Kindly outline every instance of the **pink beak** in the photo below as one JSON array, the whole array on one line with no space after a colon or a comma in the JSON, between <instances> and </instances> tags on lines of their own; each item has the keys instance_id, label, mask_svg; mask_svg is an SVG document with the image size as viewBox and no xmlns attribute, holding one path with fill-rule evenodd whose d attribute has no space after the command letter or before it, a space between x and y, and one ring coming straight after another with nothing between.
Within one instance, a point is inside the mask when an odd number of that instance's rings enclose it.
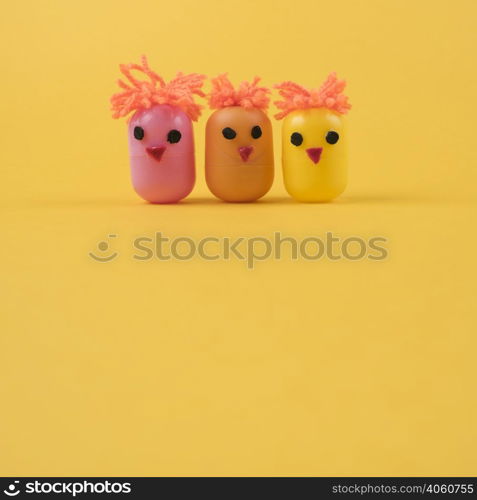
<instances>
[{"instance_id":1,"label":"pink beak","mask_svg":"<svg viewBox=\"0 0 477 500\"><path fill-rule=\"evenodd\" d=\"M251 146L244 146L238 148L239 153L243 161L246 162L248 161L249 157L253 151L254 148Z\"/></svg>"},{"instance_id":2,"label":"pink beak","mask_svg":"<svg viewBox=\"0 0 477 500\"><path fill-rule=\"evenodd\" d=\"M164 146L155 146L153 147L147 147L146 150L149 155L157 161L159 162L161 160L162 156L166 149L166 147Z\"/></svg>"},{"instance_id":3,"label":"pink beak","mask_svg":"<svg viewBox=\"0 0 477 500\"><path fill-rule=\"evenodd\" d=\"M309 157L315 164L319 162L323 148L319 147L320 148L310 148L306 149L306 151Z\"/></svg>"}]
</instances>

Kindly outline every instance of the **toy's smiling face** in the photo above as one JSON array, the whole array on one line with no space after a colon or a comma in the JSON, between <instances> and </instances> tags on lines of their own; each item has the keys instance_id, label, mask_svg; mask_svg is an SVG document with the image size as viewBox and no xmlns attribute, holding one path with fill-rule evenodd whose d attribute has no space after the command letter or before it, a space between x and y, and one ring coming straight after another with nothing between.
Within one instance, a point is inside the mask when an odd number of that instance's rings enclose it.
<instances>
[{"instance_id":1,"label":"toy's smiling face","mask_svg":"<svg viewBox=\"0 0 477 500\"><path fill-rule=\"evenodd\" d=\"M290 194L296 198L305 201L324 201L332 199L342 192L346 184L346 133L342 116L325 108L314 108L303 110L296 110L287 115L283 123L282 149L285 184Z\"/></svg>"},{"instance_id":2,"label":"toy's smiling face","mask_svg":"<svg viewBox=\"0 0 477 500\"><path fill-rule=\"evenodd\" d=\"M148 109L136 112L131 119L128 126L128 135L131 157L146 157L151 165L158 166L167 164L169 160L193 156L194 147L193 142L193 134L191 121L187 115L178 108L167 105L156 105Z\"/></svg>"},{"instance_id":3,"label":"toy's smiling face","mask_svg":"<svg viewBox=\"0 0 477 500\"><path fill-rule=\"evenodd\" d=\"M207 123L206 130L206 162L213 165L228 166L240 165L246 168L258 165L266 165L273 164L273 151L271 122L264 112L258 109L247 109L237 106L217 110L212 114Z\"/></svg>"},{"instance_id":4,"label":"toy's smiling face","mask_svg":"<svg viewBox=\"0 0 477 500\"><path fill-rule=\"evenodd\" d=\"M319 167L335 157L339 157L342 153L345 140L343 122L342 117L326 109L308 109L310 110L296 111L290 114L286 119L284 123L283 134L283 145L289 159L299 161L312 167Z\"/></svg>"},{"instance_id":5,"label":"toy's smiling face","mask_svg":"<svg viewBox=\"0 0 477 500\"><path fill-rule=\"evenodd\" d=\"M178 201L188 195L192 189L195 181L194 148L192 123L189 117L182 111L176 107L168 105L157 105L145 110L137 111L132 117L128 125L128 135L132 182L136 191L143 199L155 203L169 203Z\"/></svg>"}]
</instances>

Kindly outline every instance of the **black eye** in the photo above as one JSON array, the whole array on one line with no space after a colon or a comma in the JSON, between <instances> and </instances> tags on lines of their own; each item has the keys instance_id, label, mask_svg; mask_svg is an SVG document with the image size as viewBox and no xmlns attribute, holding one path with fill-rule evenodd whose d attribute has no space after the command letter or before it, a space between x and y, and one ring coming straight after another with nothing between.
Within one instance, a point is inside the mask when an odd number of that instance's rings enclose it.
<instances>
[{"instance_id":1,"label":"black eye","mask_svg":"<svg viewBox=\"0 0 477 500\"><path fill-rule=\"evenodd\" d=\"M258 126L254 126L251 131L251 136L255 139L259 139L257 138L261 137L262 133L261 127L257 125Z\"/></svg>"},{"instance_id":2,"label":"black eye","mask_svg":"<svg viewBox=\"0 0 477 500\"><path fill-rule=\"evenodd\" d=\"M144 137L144 130L143 128L139 126L135 126L134 129L133 133L135 138L138 140L142 140Z\"/></svg>"},{"instance_id":3,"label":"black eye","mask_svg":"<svg viewBox=\"0 0 477 500\"><path fill-rule=\"evenodd\" d=\"M335 144L337 143L339 139L339 135L337 132L333 131L329 131L326 136L326 141L330 144Z\"/></svg>"},{"instance_id":4,"label":"black eye","mask_svg":"<svg viewBox=\"0 0 477 500\"><path fill-rule=\"evenodd\" d=\"M222 130L222 133L225 138L230 140L235 138L237 134L236 133L232 128L228 127L227 127Z\"/></svg>"},{"instance_id":5,"label":"black eye","mask_svg":"<svg viewBox=\"0 0 477 500\"><path fill-rule=\"evenodd\" d=\"M173 129L174 130L170 130L167 137L167 141L170 143L177 143L180 141L181 137L181 132L177 130Z\"/></svg>"},{"instance_id":6,"label":"black eye","mask_svg":"<svg viewBox=\"0 0 477 500\"><path fill-rule=\"evenodd\" d=\"M295 132L291 135L290 139L291 143L296 146L300 146L301 145L303 141L303 137L300 133L296 132Z\"/></svg>"}]
</instances>

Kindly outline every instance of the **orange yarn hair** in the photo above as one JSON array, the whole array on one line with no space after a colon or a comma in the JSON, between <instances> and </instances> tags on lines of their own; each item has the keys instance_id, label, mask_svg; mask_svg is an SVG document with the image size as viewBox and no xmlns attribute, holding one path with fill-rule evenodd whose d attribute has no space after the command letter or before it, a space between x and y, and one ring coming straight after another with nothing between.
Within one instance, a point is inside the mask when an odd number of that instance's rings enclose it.
<instances>
[{"instance_id":1,"label":"orange yarn hair","mask_svg":"<svg viewBox=\"0 0 477 500\"><path fill-rule=\"evenodd\" d=\"M281 119L294 110L314 108L326 108L341 114L346 114L351 107L348 101L348 97L342 93L346 85L346 81L338 79L336 73L332 71L319 89L307 89L291 81L287 81L273 86L278 89L279 93L283 100L273 103L282 111L275 115L275 118Z\"/></svg>"},{"instance_id":2,"label":"orange yarn hair","mask_svg":"<svg viewBox=\"0 0 477 500\"><path fill-rule=\"evenodd\" d=\"M119 68L130 84L119 79L118 84L122 91L113 95L110 100L111 104L112 115L115 119L126 116L133 111L149 108L156 104L168 104L179 108L195 121L200 117L202 107L194 102L194 95L205 96L201 89L206 75L195 74L185 75L179 72L174 79L167 83L149 67L146 56L142 55L141 60L142 64L121 64ZM150 80L139 80L132 76L132 69L145 74Z\"/></svg>"},{"instance_id":3,"label":"orange yarn hair","mask_svg":"<svg viewBox=\"0 0 477 500\"><path fill-rule=\"evenodd\" d=\"M211 79L212 84L212 88L211 92L208 96L209 105L211 109L217 109L234 106L240 106L246 109L250 109L254 108L264 110L268 108L270 97L269 99L270 89L258 86L259 77L255 77L252 82L243 81L236 90L225 73L216 77Z\"/></svg>"}]
</instances>

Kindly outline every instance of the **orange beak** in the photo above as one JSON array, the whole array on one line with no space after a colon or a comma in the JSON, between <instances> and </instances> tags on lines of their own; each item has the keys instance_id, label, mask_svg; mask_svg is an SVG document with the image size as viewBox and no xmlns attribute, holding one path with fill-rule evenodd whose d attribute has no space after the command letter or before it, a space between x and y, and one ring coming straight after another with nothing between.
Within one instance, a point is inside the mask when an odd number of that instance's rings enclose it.
<instances>
[{"instance_id":1,"label":"orange beak","mask_svg":"<svg viewBox=\"0 0 477 500\"><path fill-rule=\"evenodd\" d=\"M251 146L244 146L238 148L239 153L242 159L242 161L247 162L249 158L252 153L254 148Z\"/></svg>"}]
</instances>

